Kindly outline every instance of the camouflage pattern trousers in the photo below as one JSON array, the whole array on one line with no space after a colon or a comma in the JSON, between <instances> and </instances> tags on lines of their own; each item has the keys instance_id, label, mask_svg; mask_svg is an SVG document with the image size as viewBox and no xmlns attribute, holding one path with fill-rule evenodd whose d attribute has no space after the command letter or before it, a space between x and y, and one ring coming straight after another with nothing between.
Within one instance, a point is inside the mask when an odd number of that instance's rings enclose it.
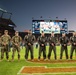
<instances>
[{"instance_id":1,"label":"camouflage pattern trousers","mask_svg":"<svg viewBox=\"0 0 76 75\"><path fill-rule=\"evenodd\" d=\"M5 58L4 57L4 53L6 53L6 59L10 58L9 57L9 54L8 45L4 46L2 44L1 49L1 59Z\"/></svg>"},{"instance_id":2,"label":"camouflage pattern trousers","mask_svg":"<svg viewBox=\"0 0 76 75\"><path fill-rule=\"evenodd\" d=\"M20 59L20 47L18 46L13 46L12 53L13 51L12 55L12 59L14 59L15 53L17 49L18 56L18 59Z\"/></svg>"}]
</instances>

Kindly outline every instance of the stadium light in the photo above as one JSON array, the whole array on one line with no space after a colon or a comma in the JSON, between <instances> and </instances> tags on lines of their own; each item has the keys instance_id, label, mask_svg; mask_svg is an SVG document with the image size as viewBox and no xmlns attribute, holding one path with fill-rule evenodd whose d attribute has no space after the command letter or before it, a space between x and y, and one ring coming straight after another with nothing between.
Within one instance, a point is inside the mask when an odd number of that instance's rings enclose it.
<instances>
[{"instance_id":1,"label":"stadium light","mask_svg":"<svg viewBox=\"0 0 76 75\"><path fill-rule=\"evenodd\" d=\"M40 16L40 18L43 18L43 16Z\"/></svg>"},{"instance_id":2,"label":"stadium light","mask_svg":"<svg viewBox=\"0 0 76 75\"><path fill-rule=\"evenodd\" d=\"M66 18L63 19L66 20Z\"/></svg>"},{"instance_id":3,"label":"stadium light","mask_svg":"<svg viewBox=\"0 0 76 75\"><path fill-rule=\"evenodd\" d=\"M51 17L48 18L51 20Z\"/></svg>"},{"instance_id":4,"label":"stadium light","mask_svg":"<svg viewBox=\"0 0 76 75\"><path fill-rule=\"evenodd\" d=\"M32 17L32 19L33 21L34 17Z\"/></svg>"},{"instance_id":5,"label":"stadium light","mask_svg":"<svg viewBox=\"0 0 76 75\"><path fill-rule=\"evenodd\" d=\"M58 17L55 18L58 19Z\"/></svg>"}]
</instances>

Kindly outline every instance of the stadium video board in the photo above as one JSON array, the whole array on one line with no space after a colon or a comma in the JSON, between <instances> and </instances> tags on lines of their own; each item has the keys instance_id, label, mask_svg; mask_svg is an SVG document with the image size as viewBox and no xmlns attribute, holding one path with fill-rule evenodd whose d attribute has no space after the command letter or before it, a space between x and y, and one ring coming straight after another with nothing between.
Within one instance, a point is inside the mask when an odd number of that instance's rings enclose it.
<instances>
[{"instance_id":1,"label":"stadium video board","mask_svg":"<svg viewBox=\"0 0 76 75\"><path fill-rule=\"evenodd\" d=\"M43 31L45 32L43 33L50 34L53 30L55 34L59 34L65 32L63 33L68 33L68 25L67 20L32 20L32 30L33 34L39 34Z\"/></svg>"}]
</instances>

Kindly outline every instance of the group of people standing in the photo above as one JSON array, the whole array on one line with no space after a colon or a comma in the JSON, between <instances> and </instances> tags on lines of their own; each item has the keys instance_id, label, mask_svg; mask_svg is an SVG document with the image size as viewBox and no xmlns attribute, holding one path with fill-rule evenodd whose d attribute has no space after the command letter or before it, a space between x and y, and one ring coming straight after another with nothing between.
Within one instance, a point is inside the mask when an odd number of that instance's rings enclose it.
<instances>
[{"instance_id":1,"label":"group of people standing","mask_svg":"<svg viewBox=\"0 0 76 75\"><path fill-rule=\"evenodd\" d=\"M15 31L15 35L11 38L9 34L8 36L8 30L5 30L3 35L0 37L1 51L1 60L0 61L2 61L4 57L4 53L6 53L6 58L8 62L9 60L9 44L12 43L12 61L14 61L14 58L16 50L17 50L18 56L18 60L20 60L20 44L22 43L22 39L20 35L19 37L19 32L17 31ZM37 41L39 44L39 51L38 60L40 61L42 51L43 53L43 58L45 61L47 57L49 61L51 56L52 51L53 49L54 54L55 61L57 58L56 50L57 52L56 45L56 39L58 39L54 36L54 32L53 31L49 37L46 37L43 31L42 30L41 36L38 37ZM69 42L71 43L70 60L71 58L72 60L74 49L76 53L76 33L74 32L72 37L69 39L68 38L65 33L62 33L62 35L59 39L59 43L61 44L60 59L62 59L63 53L63 51L65 51L66 59L68 59L69 58L68 54L68 50L67 46ZM30 50L31 60L34 60L34 56L33 51L34 47L33 49L33 44L35 43L36 39L34 35L33 36L31 30L30 32L29 30L28 35L25 35L24 40L24 45L26 50L25 51L25 59L28 60L28 55ZM49 48L48 55L46 55L46 45L48 41L49 45Z\"/></svg>"},{"instance_id":2,"label":"group of people standing","mask_svg":"<svg viewBox=\"0 0 76 75\"><path fill-rule=\"evenodd\" d=\"M11 42L12 44L12 49L13 47L12 52L12 61L14 61L14 58L16 50L17 50L18 54L18 60L20 60L20 43L22 42L22 38L19 36L19 32L17 31L15 31L15 37L14 35L11 39L10 35L8 35L8 30L5 30L4 33L0 38L1 52L1 60L0 61L2 61L4 57L4 53L6 53L6 58L8 62L9 60L9 55L10 47L9 46Z\"/></svg>"},{"instance_id":3,"label":"group of people standing","mask_svg":"<svg viewBox=\"0 0 76 75\"><path fill-rule=\"evenodd\" d=\"M57 55L56 52L57 54L56 50L57 51L56 47L56 43L57 39L54 35L54 33L53 31L49 37L45 37L45 35L43 31L41 35L38 39L38 42L40 46L39 51L39 55L38 60L40 60L41 54L42 51L43 53L43 57L45 61L47 57L48 59L49 61L51 56L52 51L53 49L55 61L57 59ZM76 32L74 32L72 37L70 37L70 39L67 37L65 33L62 33L62 35L59 39L59 41L58 39L60 46L61 44L60 55L60 59L62 59L63 53L65 50L66 59L68 59L69 58L68 53L68 48L67 47L70 43L71 45L70 54L70 60L71 58L72 60L74 49L76 54ZM47 41L49 44L49 49L48 54L46 57L46 45Z\"/></svg>"}]
</instances>

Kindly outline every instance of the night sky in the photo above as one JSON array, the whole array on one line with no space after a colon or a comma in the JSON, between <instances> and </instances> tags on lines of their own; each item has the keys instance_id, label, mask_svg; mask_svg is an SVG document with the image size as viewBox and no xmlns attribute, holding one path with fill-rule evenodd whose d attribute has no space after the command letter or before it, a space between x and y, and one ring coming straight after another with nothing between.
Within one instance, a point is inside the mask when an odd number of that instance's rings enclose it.
<instances>
[{"instance_id":1,"label":"night sky","mask_svg":"<svg viewBox=\"0 0 76 75\"><path fill-rule=\"evenodd\" d=\"M32 17L34 17L34 19L40 19L40 16L42 16L42 19L49 19L50 16L50 19L56 19L57 16L59 18L57 19L62 19L66 18L68 21L68 26L69 28L67 29L71 30L75 30L76 32L76 0L0 0L0 8L7 10L7 11L12 13L13 14L11 20L12 18L13 22L18 26L14 29L20 31L23 31L27 29L32 29ZM9 15L5 14L4 13L3 17L9 18ZM1 16L1 11L0 14Z\"/></svg>"}]
</instances>

